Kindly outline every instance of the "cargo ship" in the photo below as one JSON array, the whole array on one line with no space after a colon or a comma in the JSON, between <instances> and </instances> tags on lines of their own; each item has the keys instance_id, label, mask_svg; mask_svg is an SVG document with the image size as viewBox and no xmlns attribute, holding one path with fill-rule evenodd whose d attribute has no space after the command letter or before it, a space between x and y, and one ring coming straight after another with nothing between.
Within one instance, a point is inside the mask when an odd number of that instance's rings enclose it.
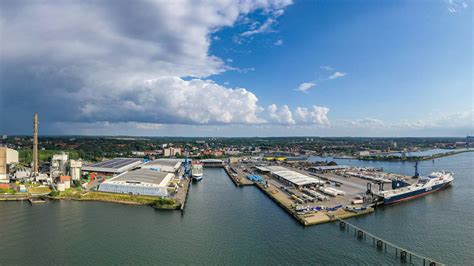
<instances>
[{"instance_id":1,"label":"cargo ship","mask_svg":"<svg viewBox=\"0 0 474 266\"><path fill-rule=\"evenodd\" d=\"M192 177L194 180L198 181L202 180L203 176L203 167L202 163L198 162L193 162L191 167L191 171Z\"/></svg>"},{"instance_id":2,"label":"cargo ship","mask_svg":"<svg viewBox=\"0 0 474 266\"><path fill-rule=\"evenodd\" d=\"M401 180L392 180L392 190L384 191L380 191L378 195L383 198L383 204L387 205L404 201L410 200L416 198L435 192L439 190L447 187L451 184L454 179L453 174L449 172L434 172L428 176L424 177L420 177L418 181L411 185Z\"/></svg>"}]
</instances>

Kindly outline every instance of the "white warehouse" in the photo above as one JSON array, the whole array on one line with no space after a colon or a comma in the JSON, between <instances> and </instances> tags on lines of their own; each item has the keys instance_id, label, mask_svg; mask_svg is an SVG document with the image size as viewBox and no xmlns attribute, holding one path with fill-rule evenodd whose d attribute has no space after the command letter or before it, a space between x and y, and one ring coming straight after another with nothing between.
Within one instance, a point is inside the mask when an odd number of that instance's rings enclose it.
<instances>
[{"instance_id":1,"label":"white warehouse","mask_svg":"<svg viewBox=\"0 0 474 266\"><path fill-rule=\"evenodd\" d=\"M283 182L296 187L300 187L308 185L323 184L324 182L318 179L289 169L281 166L265 166L263 167L257 167L258 170L262 172L269 172L276 178Z\"/></svg>"},{"instance_id":2,"label":"white warehouse","mask_svg":"<svg viewBox=\"0 0 474 266\"><path fill-rule=\"evenodd\" d=\"M180 170L182 164L182 160L178 159L155 159L157 160L150 161L140 167L143 169L150 169L159 171L163 172L176 173Z\"/></svg>"},{"instance_id":3,"label":"white warehouse","mask_svg":"<svg viewBox=\"0 0 474 266\"><path fill-rule=\"evenodd\" d=\"M138 169L136 170L130 171L123 173L100 184L99 191L106 192L127 194L142 195L157 196L168 197L168 186L170 182L174 177L174 173L162 172L150 169Z\"/></svg>"}]
</instances>

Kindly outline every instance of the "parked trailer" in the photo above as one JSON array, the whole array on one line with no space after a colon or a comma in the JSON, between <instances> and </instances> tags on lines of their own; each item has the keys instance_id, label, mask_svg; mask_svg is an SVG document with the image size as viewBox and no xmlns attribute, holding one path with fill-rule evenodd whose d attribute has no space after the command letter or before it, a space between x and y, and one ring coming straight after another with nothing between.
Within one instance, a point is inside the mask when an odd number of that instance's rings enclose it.
<instances>
[{"instance_id":1,"label":"parked trailer","mask_svg":"<svg viewBox=\"0 0 474 266\"><path fill-rule=\"evenodd\" d=\"M319 187L318 190L330 196L336 197L338 194L332 190L328 189L325 187Z\"/></svg>"},{"instance_id":2,"label":"parked trailer","mask_svg":"<svg viewBox=\"0 0 474 266\"><path fill-rule=\"evenodd\" d=\"M345 192L334 188L327 187L326 189L329 190L333 191L333 192L337 194L335 195L345 195Z\"/></svg>"},{"instance_id":3,"label":"parked trailer","mask_svg":"<svg viewBox=\"0 0 474 266\"><path fill-rule=\"evenodd\" d=\"M329 199L325 196L319 193L314 190L306 188L305 187L302 191L307 194L311 196L316 199L320 200L321 201L325 201Z\"/></svg>"}]
</instances>

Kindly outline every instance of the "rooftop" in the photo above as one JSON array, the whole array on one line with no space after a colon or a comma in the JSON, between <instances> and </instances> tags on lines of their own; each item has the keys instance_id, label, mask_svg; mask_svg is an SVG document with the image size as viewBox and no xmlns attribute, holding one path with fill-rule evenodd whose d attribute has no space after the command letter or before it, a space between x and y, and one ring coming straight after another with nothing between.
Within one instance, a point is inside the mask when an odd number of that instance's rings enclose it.
<instances>
[{"instance_id":1,"label":"rooftop","mask_svg":"<svg viewBox=\"0 0 474 266\"><path fill-rule=\"evenodd\" d=\"M322 183L321 182L320 180L309 176L289 169L281 166L269 166L265 167L261 167L261 168L266 169L268 169L271 173L280 177L298 186L299 186Z\"/></svg>"},{"instance_id":2,"label":"rooftop","mask_svg":"<svg viewBox=\"0 0 474 266\"><path fill-rule=\"evenodd\" d=\"M115 158L113 159L104 161L96 163L85 165L82 170L86 171L105 172L116 173L120 173L129 170L134 167L139 165L142 164L142 159L138 158Z\"/></svg>"},{"instance_id":3,"label":"rooftop","mask_svg":"<svg viewBox=\"0 0 474 266\"><path fill-rule=\"evenodd\" d=\"M182 163L180 159L157 159L146 163L144 166L151 167L157 166L156 167L162 166L166 166L178 168L181 164Z\"/></svg>"},{"instance_id":4,"label":"rooftop","mask_svg":"<svg viewBox=\"0 0 474 266\"><path fill-rule=\"evenodd\" d=\"M110 183L127 185L156 186L162 187L166 187L168 183L173 177L174 175L170 173L157 171L148 169L139 169L135 170L126 172L104 182L105 183Z\"/></svg>"}]
</instances>

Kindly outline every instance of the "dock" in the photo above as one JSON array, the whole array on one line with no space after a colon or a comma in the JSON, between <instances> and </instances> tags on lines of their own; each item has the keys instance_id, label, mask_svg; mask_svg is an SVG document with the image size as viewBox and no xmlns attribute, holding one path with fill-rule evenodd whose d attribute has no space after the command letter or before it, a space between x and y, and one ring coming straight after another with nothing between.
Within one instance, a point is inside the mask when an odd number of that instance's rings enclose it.
<instances>
[{"instance_id":1,"label":"dock","mask_svg":"<svg viewBox=\"0 0 474 266\"><path fill-rule=\"evenodd\" d=\"M373 212L375 208L369 207L363 210L356 212L348 211L341 208L333 211L329 211L323 210L311 213L301 214L296 211L294 207L293 200L277 186L272 182L267 182L265 185L251 181L246 178L245 172L238 168L227 165L223 167L223 168L236 187L247 186L251 185L255 186L276 203L286 212L304 226L308 226L331 222L335 221L334 214L341 218L348 218L368 214Z\"/></svg>"},{"instance_id":2,"label":"dock","mask_svg":"<svg viewBox=\"0 0 474 266\"><path fill-rule=\"evenodd\" d=\"M45 198L39 197L41 198L35 198L31 197L27 200L31 203L29 204L35 204L46 203L46 202Z\"/></svg>"},{"instance_id":3,"label":"dock","mask_svg":"<svg viewBox=\"0 0 474 266\"><path fill-rule=\"evenodd\" d=\"M335 215L331 215L331 219L339 221L339 225L340 229L349 232L353 231L355 237L361 241L368 242L372 242L373 247L380 251L387 252L392 252L403 263L408 263L413 265L418 263L424 265L428 265L432 266L445 264L438 262L435 260L415 253L390 242L380 237L374 235L344 220L340 217Z\"/></svg>"},{"instance_id":4,"label":"dock","mask_svg":"<svg viewBox=\"0 0 474 266\"><path fill-rule=\"evenodd\" d=\"M245 173L240 170L231 166L224 166L223 168L231 180L234 184L234 185L238 187L243 186L249 186L254 185L254 183L246 178L246 177Z\"/></svg>"}]
</instances>

